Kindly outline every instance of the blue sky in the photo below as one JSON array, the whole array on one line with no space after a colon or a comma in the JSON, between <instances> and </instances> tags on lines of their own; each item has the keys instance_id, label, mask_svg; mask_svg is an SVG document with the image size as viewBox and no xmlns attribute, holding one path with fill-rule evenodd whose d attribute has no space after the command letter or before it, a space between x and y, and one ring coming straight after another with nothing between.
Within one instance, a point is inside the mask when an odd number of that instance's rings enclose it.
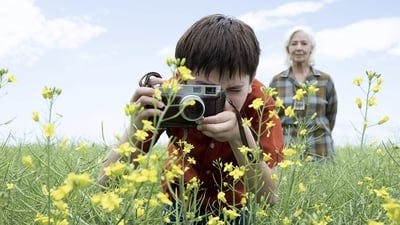
<instances>
[{"instance_id":1,"label":"blue sky","mask_svg":"<svg viewBox=\"0 0 400 225\"><path fill-rule=\"evenodd\" d=\"M339 98L339 108L336 126L333 133L337 144L356 143L357 136L353 126L361 127L361 116L354 103L354 98L362 96L362 92L351 84L356 76L364 76L365 70L374 70L384 75L383 91L378 94L378 106L370 112L372 122L387 114L391 119L389 123L369 130L370 139L399 141L400 126L399 106L395 91L399 88L400 38L400 2L395 0L376 0L276 1L240 1L234 0L210 1L157 1L89 0L85 1L37 0L0 0L0 67L8 68L11 73L16 75L18 82L0 90L0 123L15 117L12 123L0 127L0 139L11 133L16 141L34 141L39 134L39 126L31 120L32 111L38 111L43 115L47 112L45 101L40 97L43 86L56 86L64 91L55 104L55 111L61 114L56 131L59 137L67 136L76 140L100 141L102 123L107 142L112 144L114 135L122 132L128 121L123 112L123 107L129 100L141 75L149 71L158 71L166 76L170 75L165 62L166 57L173 56L176 41L192 23L204 16L215 13L223 13L243 20L253 27L260 41L262 52L257 78L268 84L271 78L285 68L283 45L288 32L295 27L302 26L310 29L317 40L316 67L330 74L334 79Z\"/></svg>"}]
</instances>

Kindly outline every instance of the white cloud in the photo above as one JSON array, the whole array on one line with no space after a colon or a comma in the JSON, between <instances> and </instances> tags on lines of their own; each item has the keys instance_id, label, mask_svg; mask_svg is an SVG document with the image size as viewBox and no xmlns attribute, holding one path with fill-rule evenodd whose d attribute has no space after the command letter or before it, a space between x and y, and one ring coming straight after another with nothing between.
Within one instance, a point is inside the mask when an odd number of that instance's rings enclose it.
<instances>
[{"instance_id":1,"label":"white cloud","mask_svg":"<svg viewBox=\"0 0 400 225\"><path fill-rule=\"evenodd\" d=\"M271 80L273 76L284 70L286 67L284 60L285 58L283 50L281 54L275 53L270 53L264 56L261 56L259 64L257 71L257 78L263 82L264 84L268 84Z\"/></svg>"},{"instance_id":2,"label":"white cloud","mask_svg":"<svg viewBox=\"0 0 400 225\"><path fill-rule=\"evenodd\" d=\"M172 57L174 56L175 48L171 45L167 45L169 46L166 46L161 49L157 52L157 55L163 57L163 58Z\"/></svg>"},{"instance_id":3,"label":"white cloud","mask_svg":"<svg viewBox=\"0 0 400 225\"><path fill-rule=\"evenodd\" d=\"M307 13L312 13L316 12L321 9L326 5L335 1L333 0L329 0L325 1L300 1L287 3L270 10L261 10L254 12L250 12L246 14L237 17L242 20L248 24L256 31L262 31L273 28L285 25L292 23L288 18L296 16Z\"/></svg>"},{"instance_id":4,"label":"white cloud","mask_svg":"<svg viewBox=\"0 0 400 225\"><path fill-rule=\"evenodd\" d=\"M105 28L95 25L90 24L87 17L75 18L61 18L49 19L45 17L37 6L35 6L33 0L2 0L0 11L0 58L9 57L19 57L36 58L40 56L46 51L52 48L76 48L81 44L105 32Z\"/></svg>"},{"instance_id":5,"label":"white cloud","mask_svg":"<svg viewBox=\"0 0 400 225\"><path fill-rule=\"evenodd\" d=\"M369 52L386 52L395 55L400 55L400 17L393 18L386 18L363 20L346 26L341 28L329 29L325 29L318 32L315 35L317 46L317 58L340 59L345 59Z\"/></svg>"}]
</instances>

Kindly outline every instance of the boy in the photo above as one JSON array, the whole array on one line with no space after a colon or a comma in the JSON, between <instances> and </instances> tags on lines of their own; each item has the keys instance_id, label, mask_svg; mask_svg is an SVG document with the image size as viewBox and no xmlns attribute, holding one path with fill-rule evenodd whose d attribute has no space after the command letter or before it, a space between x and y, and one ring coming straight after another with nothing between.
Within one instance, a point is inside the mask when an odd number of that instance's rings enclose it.
<instances>
[{"instance_id":1,"label":"boy","mask_svg":"<svg viewBox=\"0 0 400 225\"><path fill-rule=\"evenodd\" d=\"M202 202L202 212L206 214L212 211L218 200L218 192L225 192L226 204L237 207L247 191L253 192L258 199L264 196L272 204L276 202L275 187L273 180L271 179L272 169L282 159L283 137L279 117L270 114L274 109L274 99L265 96L261 89L263 85L255 78L260 52L259 44L254 32L248 25L239 20L218 14L214 14L203 18L193 24L184 34L177 43L175 54L175 58L186 59L185 66L191 70L195 80L189 80L186 84L203 85L220 85L228 100L225 104L224 111L197 121L197 125L194 129L176 128L168 129L167 134L174 137L174 142L169 145L170 152L177 148L179 140L184 140L194 147L188 155L196 160L196 164L190 164L184 175L184 181L187 182L195 176L200 182L199 198L204 198ZM146 87L138 87L131 98L132 103L140 104L144 108L133 121L133 125L121 142L126 142L135 131L135 127L140 130L143 125L141 121L161 114L164 103L153 97L155 90L152 86L161 84L165 81L156 77L149 77ZM217 185L226 182L232 184L233 180L227 173L215 167L216 160L225 163L231 163L235 166L249 166L244 174L249 190L245 190L244 182L237 182L234 186L234 190L218 190ZM261 148L262 152L270 156L269 161L257 160L248 165L254 156L241 153L239 148L245 145L252 149ZM252 103L257 98L263 99L265 108L261 119ZM112 150L105 160L104 168L121 157ZM252 131L266 130L266 121L270 121L276 125L268 128L268 132L262 132L259 137L254 136ZM251 118L251 127L242 125L242 118ZM105 182L105 176L101 175L102 181ZM148 142L144 141L145 151Z\"/></svg>"}]
</instances>

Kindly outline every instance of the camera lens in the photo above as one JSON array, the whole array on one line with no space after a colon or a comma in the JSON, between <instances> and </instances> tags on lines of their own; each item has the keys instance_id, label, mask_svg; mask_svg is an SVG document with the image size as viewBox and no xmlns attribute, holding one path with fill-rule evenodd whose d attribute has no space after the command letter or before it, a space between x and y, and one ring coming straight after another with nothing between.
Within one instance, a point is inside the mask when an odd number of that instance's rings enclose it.
<instances>
[{"instance_id":1,"label":"camera lens","mask_svg":"<svg viewBox=\"0 0 400 225\"><path fill-rule=\"evenodd\" d=\"M180 102L180 110L182 111L181 115L185 120L190 121L195 121L200 119L203 117L205 110L205 106L203 101L199 96L193 95L187 95L182 98ZM194 102L189 102L189 101L193 101Z\"/></svg>"}]
</instances>

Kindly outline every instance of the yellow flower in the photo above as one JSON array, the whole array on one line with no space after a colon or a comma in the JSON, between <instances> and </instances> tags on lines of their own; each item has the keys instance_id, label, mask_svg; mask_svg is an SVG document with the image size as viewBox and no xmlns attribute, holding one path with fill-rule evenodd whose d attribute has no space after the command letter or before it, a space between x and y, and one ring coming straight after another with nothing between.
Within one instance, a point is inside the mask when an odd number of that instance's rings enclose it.
<instances>
[{"instance_id":1,"label":"yellow flower","mask_svg":"<svg viewBox=\"0 0 400 225\"><path fill-rule=\"evenodd\" d=\"M148 136L149 135L146 131L142 130L137 130L134 135L136 138L136 140L140 141L144 141Z\"/></svg>"},{"instance_id":2,"label":"yellow flower","mask_svg":"<svg viewBox=\"0 0 400 225\"><path fill-rule=\"evenodd\" d=\"M232 162L228 163L226 163L225 162L224 167L223 171L225 172L229 171L227 172L231 172L234 168Z\"/></svg>"},{"instance_id":3,"label":"yellow flower","mask_svg":"<svg viewBox=\"0 0 400 225\"><path fill-rule=\"evenodd\" d=\"M363 82L363 78L359 77L357 77L353 80L353 84L357 86L361 86L361 85Z\"/></svg>"},{"instance_id":4,"label":"yellow flower","mask_svg":"<svg viewBox=\"0 0 400 225\"><path fill-rule=\"evenodd\" d=\"M266 87L262 87L261 91L263 92L266 97L273 97L277 95L279 93L276 90L276 88Z\"/></svg>"},{"instance_id":5,"label":"yellow flower","mask_svg":"<svg viewBox=\"0 0 400 225\"><path fill-rule=\"evenodd\" d=\"M186 142L184 144L183 152L187 154L191 152L191 150L195 147L191 144Z\"/></svg>"},{"instance_id":6,"label":"yellow flower","mask_svg":"<svg viewBox=\"0 0 400 225\"><path fill-rule=\"evenodd\" d=\"M144 181L148 181L154 183L158 181L157 171L154 169L148 170L150 169L142 169L141 173L140 171L140 176L144 178Z\"/></svg>"},{"instance_id":7,"label":"yellow flower","mask_svg":"<svg viewBox=\"0 0 400 225\"><path fill-rule=\"evenodd\" d=\"M139 218L143 216L145 212L144 208L140 207L139 206L136 210L136 214L138 218L139 216Z\"/></svg>"},{"instance_id":8,"label":"yellow flower","mask_svg":"<svg viewBox=\"0 0 400 225\"><path fill-rule=\"evenodd\" d=\"M130 104L126 104L124 108L125 115L128 116L132 116L138 112L142 109L142 105L141 107L140 104L136 103L132 103Z\"/></svg>"},{"instance_id":9,"label":"yellow flower","mask_svg":"<svg viewBox=\"0 0 400 225\"><path fill-rule=\"evenodd\" d=\"M108 167L104 168L105 175L108 176L118 176L123 174L127 167L125 163L121 163L120 161L116 161L118 162L111 163Z\"/></svg>"},{"instance_id":10,"label":"yellow flower","mask_svg":"<svg viewBox=\"0 0 400 225\"><path fill-rule=\"evenodd\" d=\"M162 98L161 94L161 90L157 88L155 88L154 91L153 97L158 100L161 100Z\"/></svg>"},{"instance_id":11,"label":"yellow flower","mask_svg":"<svg viewBox=\"0 0 400 225\"><path fill-rule=\"evenodd\" d=\"M31 167L33 163L32 161L32 157L29 155L25 156L23 156L22 159L22 164L26 167Z\"/></svg>"},{"instance_id":12,"label":"yellow flower","mask_svg":"<svg viewBox=\"0 0 400 225\"><path fill-rule=\"evenodd\" d=\"M217 195L218 200L224 203L228 202L227 201L225 197L225 193L223 192L219 192Z\"/></svg>"},{"instance_id":13,"label":"yellow flower","mask_svg":"<svg viewBox=\"0 0 400 225\"><path fill-rule=\"evenodd\" d=\"M114 210L119 208L120 203L122 202L122 198L121 198L116 194L113 192L109 192L107 193L102 193L94 195L91 199L91 200L95 205L99 205L104 209L108 210L110 212L114 211Z\"/></svg>"},{"instance_id":14,"label":"yellow flower","mask_svg":"<svg viewBox=\"0 0 400 225\"><path fill-rule=\"evenodd\" d=\"M188 157L187 161L188 161L189 164L195 165L196 164L196 160L192 157Z\"/></svg>"},{"instance_id":15,"label":"yellow flower","mask_svg":"<svg viewBox=\"0 0 400 225\"><path fill-rule=\"evenodd\" d=\"M11 74L10 73L7 77L8 84L9 83L15 83L17 81L15 76Z\"/></svg>"},{"instance_id":16,"label":"yellow flower","mask_svg":"<svg viewBox=\"0 0 400 225\"><path fill-rule=\"evenodd\" d=\"M294 216L298 218L298 216L299 218L302 213L303 212L302 209L297 209L294 214Z\"/></svg>"},{"instance_id":17,"label":"yellow flower","mask_svg":"<svg viewBox=\"0 0 400 225\"><path fill-rule=\"evenodd\" d=\"M53 201L53 205L56 206L56 207L63 215L68 216L69 214L68 204L62 201Z\"/></svg>"},{"instance_id":18,"label":"yellow flower","mask_svg":"<svg viewBox=\"0 0 400 225\"><path fill-rule=\"evenodd\" d=\"M224 211L224 215L226 215L227 216L229 220L233 220L240 216L241 215L237 213L236 210L228 209L224 208L223 211Z\"/></svg>"},{"instance_id":19,"label":"yellow flower","mask_svg":"<svg viewBox=\"0 0 400 225\"><path fill-rule=\"evenodd\" d=\"M391 221L392 223L390 224L398 224L396 223L400 221L400 204L395 202L392 200L382 205L385 210L386 210L386 214Z\"/></svg>"},{"instance_id":20,"label":"yellow flower","mask_svg":"<svg viewBox=\"0 0 400 225\"><path fill-rule=\"evenodd\" d=\"M280 108L284 107L283 102L283 100L279 97L277 97L275 101L275 107Z\"/></svg>"},{"instance_id":21,"label":"yellow flower","mask_svg":"<svg viewBox=\"0 0 400 225\"><path fill-rule=\"evenodd\" d=\"M377 197L382 197L384 199L389 199L390 197L390 195L387 188L385 187L380 188L382 189L375 189L373 190L375 193Z\"/></svg>"},{"instance_id":22,"label":"yellow flower","mask_svg":"<svg viewBox=\"0 0 400 225\"><path fill-rule=\"evenodd\" d=\"M39 113L35 111L36 112L32 112L32 119L36 122L40 121L39 120Z\"/></svg>"},{"instance_id":23,"label":"yellow flower","mask_svg":"<svg viewBox=\"0 0 400 225\"><path fill-rule=\"evenodd\" d=\"M289 117L293 117L295 115L294 108L293 110L292 106L290 106L286 108L284 114L285 112L285 116Z\"/></svg>"},{"instance_id":24,"label":"yellow flower","mask_svg":"<svg viewBox=\"0 0 400 225\"><path fill-rule=\"evenodd\" d=\"M75 150L83 152L87 150L87 146L86 142L80 142L80 143L75 149Z\"/></svg>"},{"instance_id":25,"label":"yellow flower","mask_svg":"<svg viewBox=\"0 0 400 225\"><path fill-rule=\"evenodd\" d=\"M58 221L54 224L59 225L69 225L69 223L67 219L62 219L64 220Z\"/></svg>"},{"instance_id":26,"label":"yellow flower","mask_svg":"<svg viewBox=\"0 0 400 225\"><path fill-rule=\"evenodd\" d=\"M290 157L291 156L295 155L297 152L295 149L291 148L284 148L283 151L284 156Z\"/></svg>"},{"instance_id":27,"label":"yellow flower","mask_svg":"<svg viewBox=\"0 0 400 225\"><path fill-rule=\"evenodd\" d=\"M293 99L296 100L301 100L305 97L304 96L307 92L301 88L300 88L296 90L296 93L294 97L293 95Z\"/></svg>"},{"instance_id":28,"label":"yellow flower","mask_svg":"<svg viewBox=\"0 0 400 225\"><path fill-rule=\"evenodd\" d=\"M68 145L69 139L66 137L64 137L61 141L59 145L59 146L62 150L66 150Z\"/></svg>"},{"instance_id":29,"label":"yellow flower","mask_svg":"<svg viewBox=\"0 0 400 225\"><path fill-rule=\"evenodd\" d=\"M362 105L362 99L360 98L356 98L355 101L356 104L359 109L361 109Z\"/></svg>"},{"instance_id":30,"label":"yellow flower","mask_svg":"<svg viewBox=\"0 0 400 225\"><path fill-rule=\"evenodd\" d=\"M266 217L267 216L267 212L265 210L259 209L256 213L256 217L259 217L257 218L262 217Z\"/></svg>"},{"instance_id":31,"label":"yellow flower","mask_svg":"<svg viewBox=\"0 0 400 225\"><path fill-rule=\"evenodd\" d=\"M175 79L171 79L167 81L162 83L161 87L163 92L165 92L173 95L174 94L178 93L178 92L180 89L181 88L178 82L179 81Z\"/></svg>"},{"instance_id":32,"label":"yellow flower","mask_svg":"<svg viewBox=\"0 0 400 225\"><path fill-rule=\"evenodd\" d=\"M238 180L239 179L243 176L245 171L245 167L243 166L239 167L235 167L235 169L230 172L229 171L229 175L233 177L234 180Z\"/></svg>"},{"instance_id":33,"label":"yellow flower","mask_svg":"<svg viewBox=\"0 0 400 225\"><path fill-rule=\"evenodd\" d=\"M6 183L6 190L11 190L15 188L15 185L12 183Z\"/></svg>"},{"instance_id":34,"label":"yellow flower","mask_svg":"<svg viewBox=\"0 0 400 225\"><path fill-rule=\"evenodd\" d=\"M378 122L379 125L383 124L389 121L389 117L387 116L385 116L381 118Z\"/></svg>"},{"instance_id":35,"label":"yellow flower","mask_svg":"<svg viewBox=\"0 0 400 225\"><path fill-rule=\"evenodd\" d=\"M368 224L366 225L384 225L384 223L382 222L380 222L372 220L368 220Z\"/></svg>"},{"instance_id":36,"label":"yellow flower","mask_svg":"<svg viewBox=\"0 0 400 225\"><path fill-rule=\"evenodd\" d=\"M379 148L379 149L376 150L376 154L379 156L380 156L384 155L383 150Z\"/></svg>"},{"instance_id":37,"label":"yellow flower","mask_svg":"<svg viewBox=\"0 0 400 225\"><path fill-rule=\"evenodd\" d=\"M271 158L271 154L269 153L264 153L263 151L262 155L263 153L263 161L268 162Z\"/></svg>"},{"instance_id":38,"label":"yellow flower","mask_svg":"<svg viewBox=\"0 0 400 225\"><path fill-rule=\"evenodd\" d=\"M314 84L309 86L307 92L309 95L314 95L318 90L319 92L319 88L316 87L317 84L316 83Z\"/></svg>"},{"instance_id":39,"label":"yellow flower","mask_svg":"<svg viewBox=\"0 0 400 225\"><path fill-rule=\"evenodd\" d=\"M307 191L306 190L306 189L303 183L301 181L298 185L298 189L300 193Z\"/></svg>"},{"instance_id":40,"label":"yellow flower","mask_svg":"<svg viewBox=\"0 0 400 225\"><path fill-rule=\"evenodd\" d=\"M243 154L244 155L245 155L250 151L252 150L248 147L244 145L243 145L237 149Z\"/></svg>"},{"instance_id":41,"label":"yellow flower","mask_svg":"<svg viewBox=\"0 0 400 225\"><path fill-rule=\"evenodd\" d=\"M73 173L69 173L65 182L66 184L70 184L76 187L86 187L93 182L89 174L87 173L77 174Z\"/></svg>"},{"instance_id":42,"label":"yellow flower","mask_svg":"<svg viewBox=\"0 0 400 225\"><path fill-rule=\"evenodd\" d=\"M64 199L68 194L72 191L73 187L71 184L65 184L61 186L60 186L56 189L50 191L50 195L52 198L52 199L57 201L60 200Z\"/></svg>"},{"instance_id":43,"label":"yellow flower","mask_svg":"<svg viewBox=\"0 0 400 225\"><path fill-rule=\"evenodd\" d=\"M284 217L284 219L282 219L282 223L283 225L287 225L291 224L291 221L288 217Z\"/></svg>"},{"instance_id":44,"label":"yellow flower","mask_svg":"<svg viewBox=\"0 0 400 225\"><path fill-rule=\"evenodd\" d=\"M55 134L55 127L54 123L49 123L45 124L42 126L44 135L47 139L48 138L53 137Z\"/></svg>"},{"instance_id":45,"label":"yellow flower","mask_svg":"<svg viewBox=\"0 0 400 225\"><path fill-rule=\"evenodd\" d=\"M374 96L370 97L370 99L368 101L368 106L372 106L370 107L374 106L377 106L377 101L375 96Z\"/></svg>"},{"instance_id":46,"label":"yellow flower","mask_svg":"<svg viewBox=\"0 0 400 225\"><path fill-rule=\"evenodd\" d=\"M165 223L170 224L171 222L170 218L167 216L163 217L164 224Z\"/></svg>"},{"instance_id":47,"label":"yellow flower","mask_svg":"<svg viewBox=\"0 0 400 225\"><path fill-rule=\"evenodd\" d=\"M207 225L224 225L225 223L225 222L220 220L219 216L214 217L210 216L208 218Z\"/></svg>"},{"instance_id":48,"label":"yellow flower","mask_svg":"<svg viewBox=\"0 0 400 225\"><path fill-rule=\"evenodd\" d=\"M119 155L129 157L132 153L136 151L136 148L132 146L129 142L126 142L122 144L116 149L115 150Z\"/></svg>"},{"instance_id":49,"label":"yellow flower","mask_svg":"<svg viewBox=\"0 0 400 225\"><path fill-rule=\"evenodd\" d=\"M34 220L35 223L42 225L48 224L52 224L54 223L54 219L50 218L47 216L43 215L39 213L37 213L36 218Z\"/></svg>"},{"instance_id":50,"label":"yellow flower","mask_svg":"<svg viewBox=\"0 0 400 225\"><path fill-rule=\"evenodd\" d=\"M243 118L242 123L243 126L246 127L251 127L251 122L253 118L247 119L249 118Z\"/></svg>"},{"instance_id":51,"label":"yellow flower","mask_svg":"<svg viewBox=\"0 0 400 225\"><path fill-rule=\"evenodd\" d=\"M191 72L190 68L189 70L186 66L179 66L178 69L179 74L182 81L194 80L195 79L192 75Z\"/></svg>"},{"instance_id":52,"label":"yellow flower","mask_svg":"<svg viewBox=\"0 0 400 225\"><path fill-rule=\"evenodd\" d=\"M171 206L173 203L166 194L165 194L161 192L160 192L155 196L164 204L166 204Z\"/></svg>"},{"instance_id":53,"label":"yellow flower","mask_svg":"<svg viewBox=\"0 0 400 225\"><path fill-rule=\"evenodd\" d=\"M289 167L290 166L294 164L292 161L288 160L284 160L280 162L279 161L278 166L279 166L284 169Z\"/></svg>"},{"instance_id":54,"label":"yellow flower","mask_svg":"<svg viewBox=\"0 0 400 225\"><path fill-rule=\"evenodd\" d=\"M264 102L261 98L257 98L255 99L251 102L253 103L248 106L250 108L254 108L255 110L259 110L261 106L265 105L264 104Z\"/></svg>"},{"instance_id":55,"label":"yellow flower","mask_svg":"<svg viewBox=\"0 0 400 225\"><path fill-rule=\"evenodd\" d=\"M377 93L378 92L381 90L381 85L378 84L376 85L372 88L373 92Z\"/></svg>"},{"instance_id":56,"label":"yellow flower","mask_svg":"<svg viewBox=\"0 0 400 225\"><path fill-rule=\"evenodd\" d=\"M198 187L199 186L199 182L197 178L198 177L194 177L190 180L189 181L187 185L187 190L191 190Z\"/></svg>"},{"instance_id":57,"label":"yellow flower","mask_svg":"<svg viewBox=\"0 0 400 225\"><path fill-rule=\"evenodd\" d=\"M299 133L301 136L305 136L307 133L307 129L301 129L299 132Z\"/></svg>"},{"instance_id":58,"label":"yellow flower","mask_svg":"<svg viewBox=\"0 0 400 225\"><path fill-rule=\"evenodd\" d=\"M142 120L143 128L144 131L148 131L153 132L157 129L152 125L152 121L144 120Z\"/></svg>"},{"instance_id":59,"label":"yellow flower","mask_svg":"<svg viewBox=\"0 0 400 225\"><path fill-rule=\"evenodd\" d=\"M62 91L61 89L54 87L50 88L48 87L44 87L42 90L42 97L45 99L53 99L55 95L60 95Z\"/></svg>"},{"instance_id":60,"label":"yellow flower","mask_svg":"<svg viewBox=\"0 0 400 225\"><path fill-rule=\"evenodd\" d=\"M277 110L274 109L270 111L268 117L270 119L274 117L277 119L279 119L279 116Z\"/></svg>"}]
</instances>

